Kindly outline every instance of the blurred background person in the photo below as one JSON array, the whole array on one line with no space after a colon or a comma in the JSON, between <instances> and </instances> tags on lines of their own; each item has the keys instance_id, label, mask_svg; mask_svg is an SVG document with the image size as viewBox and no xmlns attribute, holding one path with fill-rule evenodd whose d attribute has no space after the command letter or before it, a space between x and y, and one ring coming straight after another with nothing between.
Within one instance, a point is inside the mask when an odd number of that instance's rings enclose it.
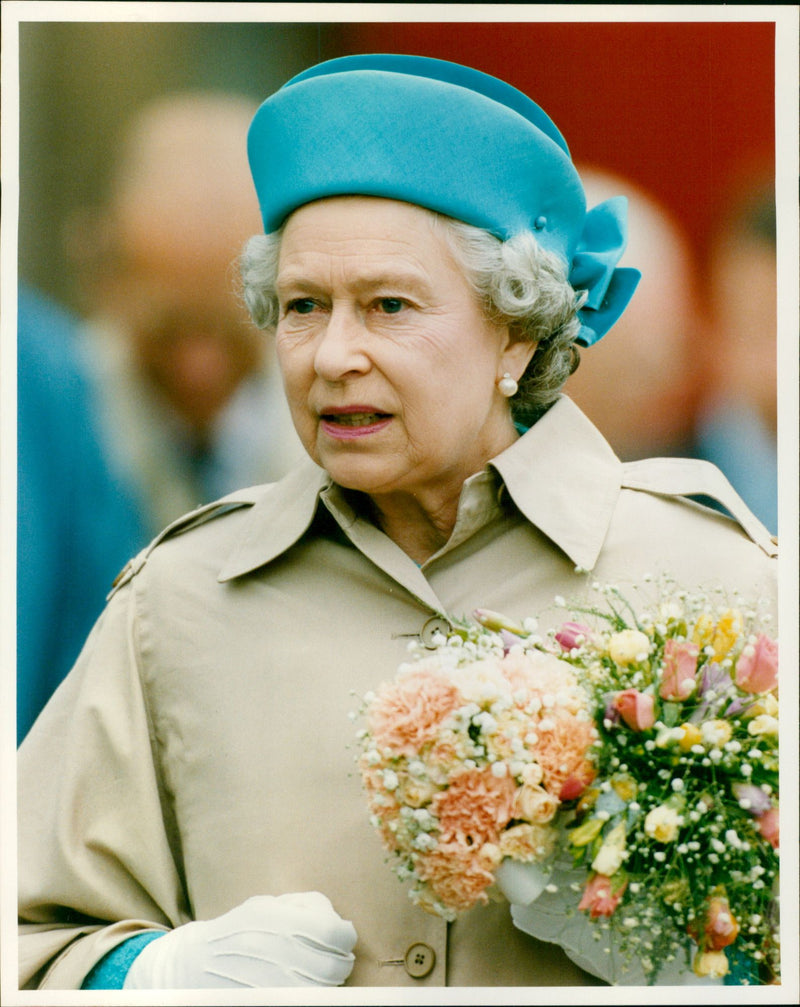
<instances>
[{"instance_id":1,"label":"blurred background person","mask_svg":"<svg viewBox=\"0 0 800 1007\"><path fill-rule=\"evenodd\" d=\"M142 107L127 127L104 206L92 212L76 213L68 228L69 252L77 274L86 320L79 335L101 400L104 437L141 507L144 524L152 535L185 512L237 488L278 478L300 451L267 340L253 327L237 294L235 263L244 241L258 226L258 208L249 183L244 140L255 105L247 98L233 94L188 91L164 96Z\"/></svg>"},{"instance_id":2,"label":"blurred background person","mask_svg":"<svg viewBox=\"0 0 800 1007\"><path fill-rule=\"evenodd\" d=\"M17 356L18 366L17 661L17 739L22 740L45 703L74 662L94 622L101 611L116 572L145 543L138 512L102 447L95 400L75 343L76 318L25 285L19 292Z\"/></svg>"},{"instance_id":3,"label":"blurred background person","mask_svg":"<svg viewBox=\"0 0 800 1007\"><path fill-rule=\"evenodd\" d=\"M652 456L690 456L709 460L720 468L756 516L774 533L778 532L776 225L773 181L744 171L736 186L724 187L719 197L718 219L706 248L695 251L678 219L654 196L627 180L594 165L579 168L591 201L598 202L621 190L628 194L631 237L621 263L636 262L644 274L630 306L609 337L590 354L583 354L579 368L569 379L564 389L600 428L621 458L630 461ZM704 503L718 507L715 502L702 497Z\"/></svg>"},{"instance_id":4,"label":"blurred background person","mask_svg":"<svg viewBox=\"0 0 800 1007\"><path fill-rule=\"evenodd\" d=\"M707 307L706 327L699 345L705 392L697 422L695 454L718 464L753 512L776 535L778 514L777 374L777 278L775 194L771 174L765 180L748 173L722 203L725 208L711 237L706 271Z\"/></svg>"},{"instance_id":5,"label":"blurred background person","mask_svg":"<svg viewBox=\"0 0 800 1007\"><path fill-rule=\"evenodd\" d=\"M692 454L694 420L703 381L697 354L700 331L700 315L696 292L696 266L690 242L679 222L655 197L629 180L594 166L578 166L591 206L621 191L628 195L630 238L621 263L636 263L643 275L628 310L605 339L589 353L582 354L580 365L565 385L565 391L599 427L622 460L631 461L654 456L684 456Z\"/></svg>"}]
</instances>

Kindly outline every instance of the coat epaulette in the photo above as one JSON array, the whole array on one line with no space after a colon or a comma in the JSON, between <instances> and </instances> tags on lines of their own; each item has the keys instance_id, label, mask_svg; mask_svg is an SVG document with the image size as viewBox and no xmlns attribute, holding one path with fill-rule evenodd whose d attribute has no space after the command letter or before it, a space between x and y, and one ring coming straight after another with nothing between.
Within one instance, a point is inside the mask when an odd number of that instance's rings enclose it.
<instances>
[{"instance_id":1,"label":"coat epaulette","mask_svg":"<svg viewBox=\"0 0 800 1007\"><path fill-rule=\"evenodd\" d=\"M185 514L169 524L145 547L141 551L128 561L114 580L106 600L107 601L125 584L129 581L140 571L155 548L167 539L184 533L232 511L251 506L254 502L251 496L246 497L241 494L232 494L215 502L201 506Z\"/></svg>"},{"instance_id":2,"label":"coat epaulette","mask_svg":"<svg viewBox=\"0 0 800 1007\"><path fill-rule=\"evenodd\" d=\"M699 497L714 500L723 507L753 541L769 556L774 557L779 553L777 540L747 506L719 468L708 461L689 458L658 458L625 463L623 467L623 487L660 495L686 498Z\"/></svg>"}]
</instances>

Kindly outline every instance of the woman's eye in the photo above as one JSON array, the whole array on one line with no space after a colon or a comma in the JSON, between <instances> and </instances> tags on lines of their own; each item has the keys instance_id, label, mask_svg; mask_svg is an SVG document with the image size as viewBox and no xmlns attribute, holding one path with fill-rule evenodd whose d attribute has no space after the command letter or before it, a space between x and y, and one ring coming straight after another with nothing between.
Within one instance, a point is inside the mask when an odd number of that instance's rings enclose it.
<instances>
[{"instance_id":1,"label":"woman's eye","mask_svg":"<svg viewBox=\"0 0 800 1007\"><path fill-rule=\"evenodd\" d=\"M286 308L286 313L309 314L315 309L315 302L309 298L297 298L288 302Z\"/></svg>"},{"instance_id":2,"label":"woman's eye","mask_svg":"<svg viewBox=\"0 0 800 1007\"><path fill-rule=\"evenodd\" d=\"M405 306L405 302L398 298L385 297L387 298L381 298L378 303L382 312L388 314L394 314L402 311Z\"/></svg>"}]
</instances>

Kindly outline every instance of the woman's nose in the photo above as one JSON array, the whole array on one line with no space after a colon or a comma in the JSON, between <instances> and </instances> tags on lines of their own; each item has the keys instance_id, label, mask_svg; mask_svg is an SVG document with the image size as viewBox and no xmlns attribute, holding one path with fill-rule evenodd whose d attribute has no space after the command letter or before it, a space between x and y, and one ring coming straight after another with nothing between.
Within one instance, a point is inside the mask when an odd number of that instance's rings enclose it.
<instances>
[{"instance_id":1,"label":"woman's nose","mask_svg":"<svg viewBox=\"0 0 800 1007\"><path fill-rule=\"evenodd\" d=\"M351 309L334 307L330 312L324 329L320 335L315 358L315 371L322 378L328 381L339 381L348 376L365 372L371 366L364 345L364 327L356 312Z\"/></svg>"}]
</instances>

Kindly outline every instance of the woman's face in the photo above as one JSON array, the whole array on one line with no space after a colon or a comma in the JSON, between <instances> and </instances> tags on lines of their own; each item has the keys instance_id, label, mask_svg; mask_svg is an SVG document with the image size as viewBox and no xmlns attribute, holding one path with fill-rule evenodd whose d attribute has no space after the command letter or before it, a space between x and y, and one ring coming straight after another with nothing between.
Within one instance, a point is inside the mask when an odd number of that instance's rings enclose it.
<instances>
[{"instance_id":1,"label":"woman's face","mask_svg":"<svg viewBox=\"0 0 800 1007\"><path fill-rule=\"evenodd\" d=\"M508 404L495 385L507 370L518 379L534 346L511 342L507 328L487 321L468 283L454 261L433 214L410 204L370 197L338 197L304 205L288 219L281 244L277 282L281 316L276 331L277 353L294 422L307 452L341 485L379 498L383 494L410 493L422 501L457 495L465 478L478 471L516 438Z\"/></svg>"}]
</instances>

